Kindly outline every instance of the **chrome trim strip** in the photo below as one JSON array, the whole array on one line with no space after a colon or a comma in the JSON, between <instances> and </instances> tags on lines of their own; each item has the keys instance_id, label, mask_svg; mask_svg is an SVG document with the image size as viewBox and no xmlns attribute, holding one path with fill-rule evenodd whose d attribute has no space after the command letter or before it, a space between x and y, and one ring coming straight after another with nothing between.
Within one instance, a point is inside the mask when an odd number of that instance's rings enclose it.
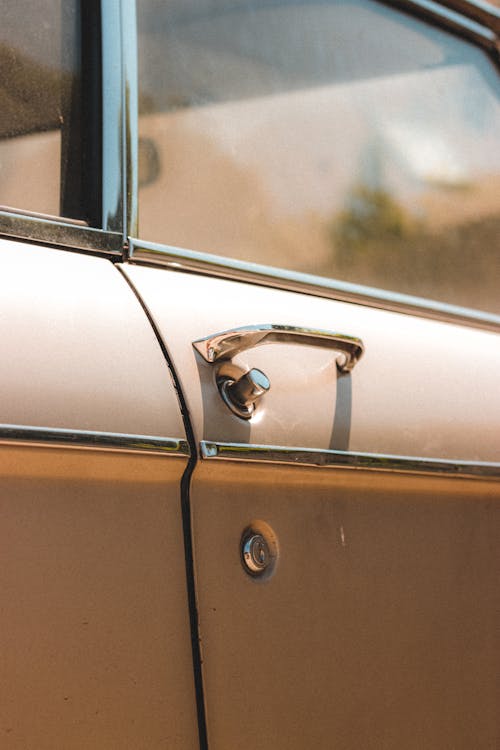
<instances>
[{"instance_id":1,"label":"chrome trim strip","mask_svg":"<svg viewBox=\"0 0 500 750\"><path fill-rule=\"evenodd\" d=\"M129 244L130 261L137 264L159 266L174 270L200 273L213 277L218 277L347 302L458 324L500 332L500 315L469 309L412 296L287 270L159 244L131 238Z\"/></svg>"},{"instance_id":2,"label":"chrome trim strip","mask_svg":"<svg viewBox=\"0 0 500 750\"><path fill-rule=\"evenodd\" d=\"M138 435L81 430L77 430L19 425L0 424L0 443L9 443L52 444L69 447L116 450L123 451L158 453L178 456L189 457L190 453L187 441L183 439L170 438L155 436Z\"/></svg>"},{"instance_id":3,"label":"chrome trim strip","mask_svg":"<svg viewBox=\"0 0 500 750\"><path fill-rule=\"evenodd\" d=\"M480 477L490 479L500 479L500 463L457 461L393 455L349 452L330 450L288 447L201 441L200 446L201 459L212 460L224 460L295 465L329 468L341 468L397 472L402 473L433 474L462 477Z\"/></svg>"},{"instance_id":4,"label":"chrome trim strip","mask_svg":"<svg viewBox=\"0 0 500 750\"><path fill-rule=\"evenodd\" d=\"M496 34L499 30L496 14L469 4L466 0L442 0L437 1L433 0L381 0L387 5L434 23L482 47L489 53L495 53L498 40Z\"/></svg>"},{"instance_id":5,"label":"chrome trim strip","mask_svg":"<svg viewBox=\"0 0 500 750\"><path fill-rule=\"evenodd\" d=\"M488 2L484 2L481 0L440 0L440 4L460 15L472 20L479 24L492 30L498 35L500 32L500 9ZM423 2L423 0L412 0L415 2Z\"/></svg>"},{"instance_id":6,"label":"chrome trim strip","mask_svg":"<svg viewBox=\"0 0 500 750\"><path fill-rule=\"evenodd\" d=\"M137 35L136 4L135 0L122 0L121 9L122 66L123 74L122 80L123 146L123 161L122 165L123 179L124 211L123 225L124 229L124 241L128 236L138 234L138 82L137 59Z\"/></svg>"},{"instance_id":7,"label":"chrome trim strip","mask_svg":"<svg viewBox=\"0 0 500 750\"><path fill-rule=\"evenodd\" d=\"M101 42L102 64L102 209L102 225L105 230L122 233L122 245L124 228L123 217L124 208L123 171L124 132L123 93L121 21L121 0L107 0L101 3Z\"/></svg>"},{"instance_id":8,"label":"chrome trim strip","mask_svg":"<svg viewBox=\"0 0 500 750\"><path fill-rule=\"evenodd\" d=\"M56 217L48 217L6 207L0 210L0 235L68 248L122 257L124 241L126 237L123 214L124 203L122 177L123 147L125 123L122 98L122 45L119 32L121 15L120 0L108 0L101 3L102 106L102 173L100 181L102 188L102 229L87 226L82 222Z\"/></svg>"},{"instance_id":9,"label":"chrome trim strip","mask_svg":"<svg viewBox=\"0 0 500 750\"><path fill-rule=\"evenodd\" d=\"M118 257L122 257L123 236L117 233L99 230L83 225L79 222L72 222L39 216L20 213L16 211L10 211L0 210L0 235L15 239L22 239L40 243L112 255Z\"/></svg>"}]
</instances>

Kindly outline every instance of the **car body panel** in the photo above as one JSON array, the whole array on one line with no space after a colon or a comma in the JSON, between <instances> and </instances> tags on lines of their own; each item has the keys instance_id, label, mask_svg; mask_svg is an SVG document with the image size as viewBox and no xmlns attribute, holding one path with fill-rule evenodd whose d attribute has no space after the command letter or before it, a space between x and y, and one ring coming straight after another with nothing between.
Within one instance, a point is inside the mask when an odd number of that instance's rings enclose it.
<instances>
[{"instance_id":1,"label":"car body panel","mask_svg":"<svg viewBox=\"0 0 500 750\"><path fill-rule=\"evenodd\" d=\"M175 392L158 343L139 304L123 278L108 260L15 242L2 239L0 289L2 300L1 336L3 351L0 381L3 396L0 424L24 425L184 438L184 428Z\"/></svg>"},{"instance_id":2,"label":"car body panel","mask_svg":"<svg viewBox=\"0 0 500 750\"><path fill-rule=\"evenodd\" d=\"M345 469L341 470L209 461L196 468L192 485L193 527L209 742L215 748L257 745L262 748L384 748L388 750L493 748L498 742L498 674L500 669L499 628L500 597L497 584L500 523L498 483ZM280 552L273 575L266 580L252 579L242 568L239 543L243 529L261 519L271 527L277 538Z\"/></svg>"},{"instance_id":3,"label":"car body panel","mask_svg":"<svg viewBox=\"0 0 500 750\"><path fill-rule=\"evenodd\" d=\"M3 354L1 372L0 464L2 632L2 746L10 748L100 747L195 748L198 742L180 488L189 457L181 413L168 366L142 308L120 272L106 259L0 240Z\"/></svg>"},{"instance_id":4,"label":"car body panel","mask_svg":"<svg viewBox=\"0 0 500 750\"><path fill-rule=\"evenodd\" d=\"M263 748L444 748L493 747L499 736L497 679L500 667L498 641L500 602L494 574L500 563L497 541L500 530L498 467L498 336L491 332L357 305L171 270L128 265L124 271L142 298L170 354L184 392L201 458L193 472L190 491L195 581L209 746L225 748L257 744ZM366 349L348 376L337 373L335 352L321 347L276 342L244 350L231 359L208 364L191 343L210 334L265 322L335 331L362 338ZM237 366L240 373L257 366L271 379L271 390L262 397L250 421L233 416L218 393L215 376ZM241 559L244 530L266 528L277 542L277 560L270 576L250 577ZM478 478L445 475L477 471Z\"/></svg>"},{"instance_id":5,"label":"car body panel","mask_svg":"<svg viewBox=\"0 0 500 750\"><path fill-rule=\"evenodd\" d=\"M500 401L496 374L500 365L500 351L498 334L357 305L259 287L253 285L166 270L127 265L125 271L145 301L168 347L181 380L197 439L260 445L288 446L471 461L498 461L500 457L499 427ZM288 325L333 331L361 338L365 346L364 355L349 375L338 375L335 364L336 354L320 346L303 346L287 343L273 343L246 351L232 360L245 371L254 366L264 371L271 381L271 390L263 399L254 419L246 422L233 416L221 399L215 385L215 373L221 365L209 365L193 350L192 341L225 330L264 323Z\"/></svg>"},{"instance_id":6,"label":"car body panel","mask_svg":"<svg viewBox=\"0 0 500 750\"><path fill-rule=\"evenodd\" d=\"M138 92L135 2L82 4L88 50L82 59L91 97L83 108L91 164L90 222L29 213L30 208L57 212L59 160L43 195L31 196L27 165L15 165L25 146L3 143L12 208L0 210L1 235L0 250L1 339L0 498L0 587L2 591L2 738L8 750L103 747L192 750L258 748L489 750L499 744L500 604L498 586L500 519L499 316L369 287L350 282L233 260L240 256L271 262L258 214L246 247L232 248L257 194L254 187L238 202L204 149L204 132L176 171L170 136L148 151L166 164L164 188L141 216L172 218L169 230L155 229L155 244L140 238L138 190L146 200L150 191L139 164L138 100L145 106L142 136L151 139L156 118ZM225 330L260 324L319 329L361 338L365 352L350 374L337 372L335 350L287 342L247 349L232 360L210 365L193 349L193 342ZM454 10L422 0L404 0L404 10L481 45L497 62L499 13L458 0L445 0ZM236 418L218 393L216 375L240 375L252 367L262 368L272 383L249 421ZM289 118L296 108L290 97L287 107L277 106L276 141L301 190L307 193L300 135ZM249 575L241 545L248 529L259 530L274 543L271 567L261 576ZM332 135L330 91L320 108L308 97L315 131L327 127L310 178L324 167ZM185 100L174 97L165 134L193 125ZM210 207L222 198L222 218L236 233L224 246ZM206 211L195 225L187 217L196 203L189 187L194 179ZM245 146L250 160L275 148L258 135ZM44 173L39 148L54 139L50 132L26 136ZM301 270L309 236L290 230ZM203 244L190 250L170 245L200 235ZM255 113L256 101L241 108L240 123ZM230 107L217 109L222 133ZM180 0L178 12L196 10L197 4ZM213 118L203 95L193 103ZM434 99L437 122L446 97ZM235 256L231 259L199 252L202 248ZM473 195L459 185L461 206ZM488 211L494 208L494 183L488 191ZM457 111L473 114L466 96ZM391 3L375 4L389 16ZM274 177L287 183L287 168ZM160 42L157 62L167 59Z\"/></svg>"},{"instance_id":7,"label":"car body panel","mask_svg":"<svg viewBox=\"0 0 500 750\"><path fill-rule=\"evenodd\" d=\"M77 748L197 748L198 742L187 603L179 487L186 459L119 451L3 443L0 452L1 543L0 586L2 593L2 677L0 691L3 728L2 746L14 750L30 747L52 750L56 747Z\"/></svg>"}]
</instances>

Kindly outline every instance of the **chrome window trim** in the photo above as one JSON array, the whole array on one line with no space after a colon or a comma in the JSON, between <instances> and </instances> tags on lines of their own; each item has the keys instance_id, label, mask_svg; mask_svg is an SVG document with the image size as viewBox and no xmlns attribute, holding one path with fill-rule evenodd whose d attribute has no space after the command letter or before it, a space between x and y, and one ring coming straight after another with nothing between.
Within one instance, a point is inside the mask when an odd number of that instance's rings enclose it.
<instances>
[{"instance_id":1,"label":"chrome window trim","mask_svg":"<svg viewBox=\"0 0 500 750\"><path fill-rule=\"evenodd\" d=\"M0 236L12 239L22 239L40 243L119 257L122 257L123 238L121 233L106 231L90 227L80 222L61 219L55 217L47 218L15 210L9 211L0 209Z\"/></svg>"},{"instance_id":2,"label":"chrome window trim","mask_svg":"<svg viewBox=\"0 0 500 750\"><path fill-rule=\"evenodd\" d=\"M500 480L500 463L487 462L455 461L418 457L316 449L307 448L200 441L200 457L205 460L223 460L305 466L323 468L366 470L416 474L426 474L459 477L469 477Z\"/></svg>"},{"instance_id":3,"label":"chrome window trim","mask_svg":"<svg viewBox=\"0 0 500 750\"><path fill-rule=\"evenodd\" d=\"M493 6L489 6L485 3L480 4L461 0L382 0L383 3L401 11L405 11L414 16L439 26L468 40L484 48L494 59L498 64L498 34L500 30L500 14Z\"/></svg>"},{"instance_id":4,"label":"chrome window trim","mask_svg":"<svg viewBox=\"0 0 500 750\"><path fill-rule=\"evenodd\" d=\"M77 430L48 427L39 427L23 425L0 424L0 444L11 443L38 444L64 447L133 452L150 453L184 457L190 457L189 445L185 439L142 435L103 432L86 430Z\"/></svg>"},{"instance_id":5,"label":"chrome window trim","mask_svg":"<svg viewBox=\"0 0 500 750\"><path fill-rule=\"evenodd\" d=\"M157 266L179 271L191 272L238 281L371 307L499 332L500 328L500 315L457 306L417 297L341 281L238 260L134 239L129 239L129 260L136 264Z\"/></svg>"},{"instance_id":6,"label":"chrome window trim","mask_svg":"<svg viewBox=\"0 0 500 750\"><path fill-rule=\"evenodd\" d=\"M127 191L124 164L132 149L126 136L129 132L128 122L129 114L124 106L127 99L126 86L122 69L122 51L125 47L120 30L122 26L122 16L127 16L127 6L135 8L133 0L107 0L100 3L102 72L102 124L101 128L102 170L99 181L102 193L102 211L100 227L92 227L81 221L73 221L65 217L37 215L20 207L0 206L0 236L17 239L23 239L44 244L114 256L122 258L127 233L129 208L124 197ZM135 50L127 49L127 58L135 58Z\"/></svg>"},{"instance_id":7,"label":"chrome window trim","mask_svg":"<svg viewBox=\"0 0 500 750\"><path fill-rule=\"evenodd\" d=\"M458 14L472 20L498 34L500 34L500 8L482 0L440 0L440 5L445 7ZM423 0L410 0L413 2L423 2Z\"/></svg>"},{"instance_id":8,"label":"chrome window trim","mask_svg":"<svg viewBox=\"0 0 500 750\"><path fill-rule=\"evenodd\" d=\"M124 94L124 77L122 67L122 0L107 0L101 2L102 106L102 226L105 230L122 233L122 245L125 228L124 217L127 208L124 196L123 166L124 162L126 122L123 104Z\"/></svg>"},{"instance_id":9,"label":"chrome window trim","mask_svg":"<svg viewBox=\"0 0 500 750\"><path fill-rule=\"evenodd\" d=\"M138 56L136 4L135 0L122 0L120 24L121 34L121 56L123 76L122 83L122 118L123 140L122 163L122 190L124 205L123 220L124 243L126 247L127 237L138 233L138 144L139 140L138 127Z\"/></svg>"}]
</instances>

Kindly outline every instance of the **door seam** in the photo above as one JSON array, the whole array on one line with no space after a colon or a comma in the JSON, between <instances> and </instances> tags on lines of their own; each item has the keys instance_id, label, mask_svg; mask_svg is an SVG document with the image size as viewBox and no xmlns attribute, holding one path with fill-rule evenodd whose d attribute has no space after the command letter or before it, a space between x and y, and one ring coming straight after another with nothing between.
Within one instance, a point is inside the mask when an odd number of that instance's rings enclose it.
<instances>
[{"instance_id":1,"label":"door seam","mask_svg":"<svg viewBox=\"0 0 500 750\"><path fill-rule=\"evenodd\" d=\"M190 453L189 459L181 479L181 513L183 530L186 582L190 628L193 674L200 750L208 750L208 743L201 654L199 631L199 618L195 583L190 496L191 477L197 462L197 447L188 407L183 393L180 381L166 345L149 309L134 285L120 266L115 265L136 298L147 318L156 338L166 362L177 396Z\"/></svg>"}]
</instances>

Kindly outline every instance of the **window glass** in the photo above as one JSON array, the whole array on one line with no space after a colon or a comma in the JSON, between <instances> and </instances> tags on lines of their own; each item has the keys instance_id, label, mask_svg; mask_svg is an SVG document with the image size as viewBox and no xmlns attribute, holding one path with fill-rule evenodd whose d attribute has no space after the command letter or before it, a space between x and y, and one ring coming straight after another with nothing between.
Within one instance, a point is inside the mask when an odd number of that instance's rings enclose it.
<instances>
[{"instance_id":1,"label":"window glass","mask_svg":"<svg viewBox=\"0 0 500 750\"><path fill-rule=\"evenodd\" d=\"M460 38L379 3L362 0L335 0L320 2L224 0L143 0L138 4L140 83L140 228L145 239L499 312L500 160L500 88L497 70L483 51Z\"/></svg>"},{"instance_id":2,"label":"window glass","mask_svg":"<svg viewBox=\"0 0 500 750\"><path fill-rule=\"evenodd\" d=\"M77 218L81 216L81 143L80 130L81 108L80 75L80 34L79 3L73 0L3 0L0 30L0 205L4 207Z\"/></svg>"}]
</instances>

